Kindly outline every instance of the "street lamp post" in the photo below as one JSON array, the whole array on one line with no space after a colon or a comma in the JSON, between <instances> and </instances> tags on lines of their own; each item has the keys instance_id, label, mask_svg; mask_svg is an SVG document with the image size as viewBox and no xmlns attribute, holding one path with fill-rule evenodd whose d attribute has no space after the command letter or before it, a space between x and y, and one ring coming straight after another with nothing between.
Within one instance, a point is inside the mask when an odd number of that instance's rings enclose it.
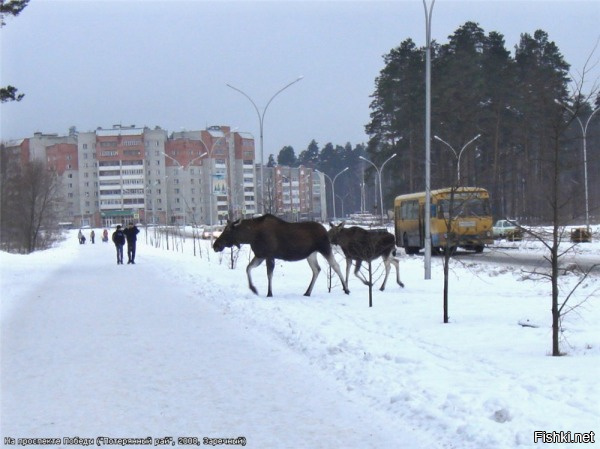
<instances>
[{"instance_id":1,"label":"street lamp post","mask_svg":"<svg viewBox=\"0 0 600 449\"><path fill-rule=\"evenodd\" d=\"M431 241L430 221L431 210L430 168L431 162L430 154L431 138L431 25L432 11L436 0L432 0L431 6L429 9L425 0L423 0L423 4L425 13L426 33L426 96L425 137L425 218L424 267L424 276L425 280L431 280Z\"/></svg>"},{"instance_id":2,"label":"street lamp post","mask_svg":"<svg viewBox=\"0 0 600 449\"><path fill-rule=\"evenodd\" d=\"M572 113L577 120L581 128L583 137L583 147L584 169L584 180L585 198L586 220L586 229L589 233L590 230L589 215L589 205L588 186L587 163L587 132L588 126L594 114L600 110L600 107L598 107L592 111L585 124L585 125L571 108L559 101L560 100L555 99L555 102L563 107Z\"/></svg>"},{"instance_id":3,"label":"street lamp post","mask_svg":"<svg viewBox=\"0 0 600 449\"><path fill-rule=\"evenodd\" d=\"M439 141L443 143L450 148L453 153L457 159L457 183L460 184L460 159L464 150L466 149L468 145L469 145L476 140L482 135L480 134L479 134L473 138L463 146L459 152L457 153L455 149L447 142L436 135L434 135L434 138Z\"/></svg>"},{"instance_id":4,"label":"street lamp post","mask_svg":"<svg viewBox=\"0 0 600 449\"><path fill-rule=\"evenodd\" d=\"M260 177L261 189L260 187L261 195L261 213L264 213L264 139L263 133L264 117L269 106L276 96L278 95L286 89L303 79L303 76L299 76L297 79L291 82L276 92L269 100L263 110L262 115L256 104L249 95L240 89L229 84L225 84L229 87L245 96L252 104L257 114L259 122L260 140Z\"/></svg>"},{"instance_id":5,"label":"street lamp post","mask_svg":"<svg viewBox=\"0 0 600 449\"><path fill-rule=\"evenodd\" d=\"M382 194L382 172L385 165L392 159L398 155L395 153L383 162L383 163L379 169L372 161L367 159L360 155L359 158L371 164L375 169L378 175L380 203L381 223L383 226L384 222L383 199Z\"/></svg>"},{"instance_id":6,"label":"street lamp post","mask_svg":"<svg viewBox=\"0 0 600 449\"><path fill-rule=\"evenodd\" d=\"M320 170L315 170L316 172L321 173L328 179L329 179L332 186L332 190L333 210L333 215L334 215L333 219L335 222L336 216L335 194L335 182L338 176L345 172L350 168L346 167L335 175L333 179L323 172L319 171Z\"/></svg>"}]
</instances>

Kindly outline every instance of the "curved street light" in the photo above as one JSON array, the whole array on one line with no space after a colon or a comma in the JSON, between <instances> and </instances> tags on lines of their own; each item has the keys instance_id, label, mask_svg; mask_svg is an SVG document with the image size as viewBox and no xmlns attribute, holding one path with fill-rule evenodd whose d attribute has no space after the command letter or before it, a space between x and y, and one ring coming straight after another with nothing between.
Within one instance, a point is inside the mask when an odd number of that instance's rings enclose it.
<instances>
[{"instance_id":1,"label":"curved street light","mask_svg":"<svg viewBox=\"0 0 600 449\"><path fill-rule=\"evenodd\" d=\"M262 114L256 104L250 96L240 89L231 85L226 83L227 86L245 96L252 104L257 114L259 122L260 138L260 179L261 189L260 187L261 195L261 213L264 213L264 144L263 133L264 117L269 106L276 96L294 84L303 79L303 76L299 76L298 78L277 91L269 100L263 110Z\"/></svg>"},{"instance_id":2,"label":"curved street light","mask_svg":"<svg viewBox=\"0 0 600 449\"><path fill-rule=\"evenodd\" d=\"M466 149L468 145L469 145L476 140L482 135L480 134L479 134L473 138L463 146L459 152L457 153L455 149L447 142L436 135L434 135L434 138L439 141L443 143L450 148L453 153L457 159L457 182L460 183L460 159L464 150Z\"/></svg>"},{"instance_id":3,"label":"curved street light","mask_svg":"<svg viewBox=\"0 0 600 449\"><path fill-rule=\"evenodd\" d=\"M584 178L585 198L586 220L586 228L588 232L590 231L589 214L589 205L588 186L587 163L587 147L586 143L587 137L587 129L590 122L595 113L600 109L600 107L598 107L592 111L585 124L585 125L571 108L561 102L557 99L555 99L555 103L556 103L563 107L573 114L574 118L576 118L580 125L582 131L583 137L583 147L584 169Z\"/></svg>"},{"instance_id":4,"label":"curved street light","mask_svg":"<svg viewBox=\"0 0 600 449\"><path fill-rule=\"evenodd\" d=\"M323 172L315 169L316 172L321 173L329 180L332 186L332 190L333 210L333 215L334 215L333 219L335 222L336 218L336 214L335 195L335 182L338 176L345 172L349 169L349 167L345 167L345 168L336 174L333 179Z\"/></svg>"},{"instance_id":5,"label":"curved street light","mask_svg":"<svg viewBox=\"0 0 600 449\"><path fill-rule=\"evenodd\" d=\"M383 162L380 168L379 168L371 161L360 155L359 158L371 164L375 169L378 175L379 187L380 207L381 219L381 223L383 226L384 220L383 200L382 193L382 172L385 165L392 159L397 156L397 153L394 153L387 159Z\"/></svg>"}]
</instances>

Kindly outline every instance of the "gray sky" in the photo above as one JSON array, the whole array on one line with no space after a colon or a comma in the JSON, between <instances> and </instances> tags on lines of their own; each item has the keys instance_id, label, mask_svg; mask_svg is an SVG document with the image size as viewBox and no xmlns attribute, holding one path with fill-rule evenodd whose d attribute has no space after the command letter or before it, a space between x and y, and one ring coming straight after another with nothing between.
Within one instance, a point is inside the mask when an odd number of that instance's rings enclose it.
<instances>
[{"instance_id":1,"label":"gray sky","mask_svg":"<svg viewBox=\"0 0 600 449\"><path fill-rule=\"evenodd\" d=\"M84 132L115 124L162 127L170 131L202 129L211 125L229 125L254 134L258 147L259 119L249 100L226 86L227 82L246 92L262 110L274 93L301 75L305 77L275 98L267 110L264 122L265 155L278 152L284 145L292 145L298 155L313 138L321 145L367 142L364 127L369 121L370 105L375 80L383 66L382 56L410 36L421 47L426 40L423 1L239 1L235 2L179 1L63 1L33 0L18 18L9 18L1 32L1 86L12 84L27 96L19 103L7 103L1 106L1 140L29 137L35 132L66 134L71 125ZM479 23L486 33L496 30L505 36L507 49L513 50L522 33L542 28L557 45L574 72L581 71L600 34L600 1L461 1L437 0L433 14L432 37L442 44L460 26L470 20ZM588 77L600 79L600 68L598 64ZM593 58L600 60L600 47Z\"/></svg>"}]
</instances>

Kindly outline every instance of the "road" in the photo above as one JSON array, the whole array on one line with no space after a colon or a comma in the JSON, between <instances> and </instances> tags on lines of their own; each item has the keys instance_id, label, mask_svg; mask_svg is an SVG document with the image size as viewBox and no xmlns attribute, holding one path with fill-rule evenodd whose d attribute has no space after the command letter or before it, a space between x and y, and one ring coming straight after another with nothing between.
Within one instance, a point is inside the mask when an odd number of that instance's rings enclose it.
<instances>
[{"instance_id":1,"label":"road","mask_svg":"<svg viewBox=\"0 0 600 449\"><path fill-rule=\"evenodd\" d=\"M550 268L550 263L540 252L530 252L526 250L511 248L493 247L487 249L482 253L476 254L471 252L461 251L457 252L456 257L465 260L512 265L519 265L528 267L533 269ZM574 254L566 254L559 259L559 266L564 269L575 267L584 272L586 272L596 266L593 271L593 275L600 275L600 255L586 255Z\"/></svg>"}]
</instances>

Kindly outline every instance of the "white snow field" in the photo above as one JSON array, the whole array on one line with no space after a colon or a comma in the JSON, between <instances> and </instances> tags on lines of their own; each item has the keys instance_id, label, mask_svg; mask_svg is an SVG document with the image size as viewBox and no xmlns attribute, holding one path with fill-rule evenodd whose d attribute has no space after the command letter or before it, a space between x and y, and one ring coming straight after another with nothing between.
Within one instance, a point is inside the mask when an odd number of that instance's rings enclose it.
<instances>
[{"instance_id":1,"label":"white snow field","mask_svg":"<svg viewBox=\"0 0 600 449\"><path fill-rule=\"evenodd\" d=\"M576 308L563 318L562 357L551 357L550 284L521 268L453 260L450 284L450 323L442 324L442 258L433 257L433 280L423 281L423 256L399 256L404 290L396 284L393 272L383 293L374 288L372 309L368 307L368 288L351 274L349 295L344 294L337 279L328 293L326 262L318 256L323 269L310 298L302 296L312 276L307 262L276 262L272 298L266 298L266 269L264 264L252 272L259 296L248 290L245 271L250 249L242 246L234 271L228 267L229 251L215 254L203 240L195 257L191 238L155 248L154 232L140 231L135 265L117 265L113 243L78 244L75 231L66 232L66 239L51 249L29 255L1 254L1 439L5 447L18 444L36 447L83 447L88 437L94 445L119 446L130 443L177 446L188 445L261 448L430 448L485 449L597 447L600 436L600 276L591 276L577 289L568 303ZM560 278L562 295L567 295L579 278L571 271ZM576 251L598 255L600 247L597 242L576 247ZM535 244L522 242L510 251L543 252ZM577 433L595 442L588 445L563 442ZM60 444L55 444L35 438L60 438Z\"/></svg>"}]
</instances>

